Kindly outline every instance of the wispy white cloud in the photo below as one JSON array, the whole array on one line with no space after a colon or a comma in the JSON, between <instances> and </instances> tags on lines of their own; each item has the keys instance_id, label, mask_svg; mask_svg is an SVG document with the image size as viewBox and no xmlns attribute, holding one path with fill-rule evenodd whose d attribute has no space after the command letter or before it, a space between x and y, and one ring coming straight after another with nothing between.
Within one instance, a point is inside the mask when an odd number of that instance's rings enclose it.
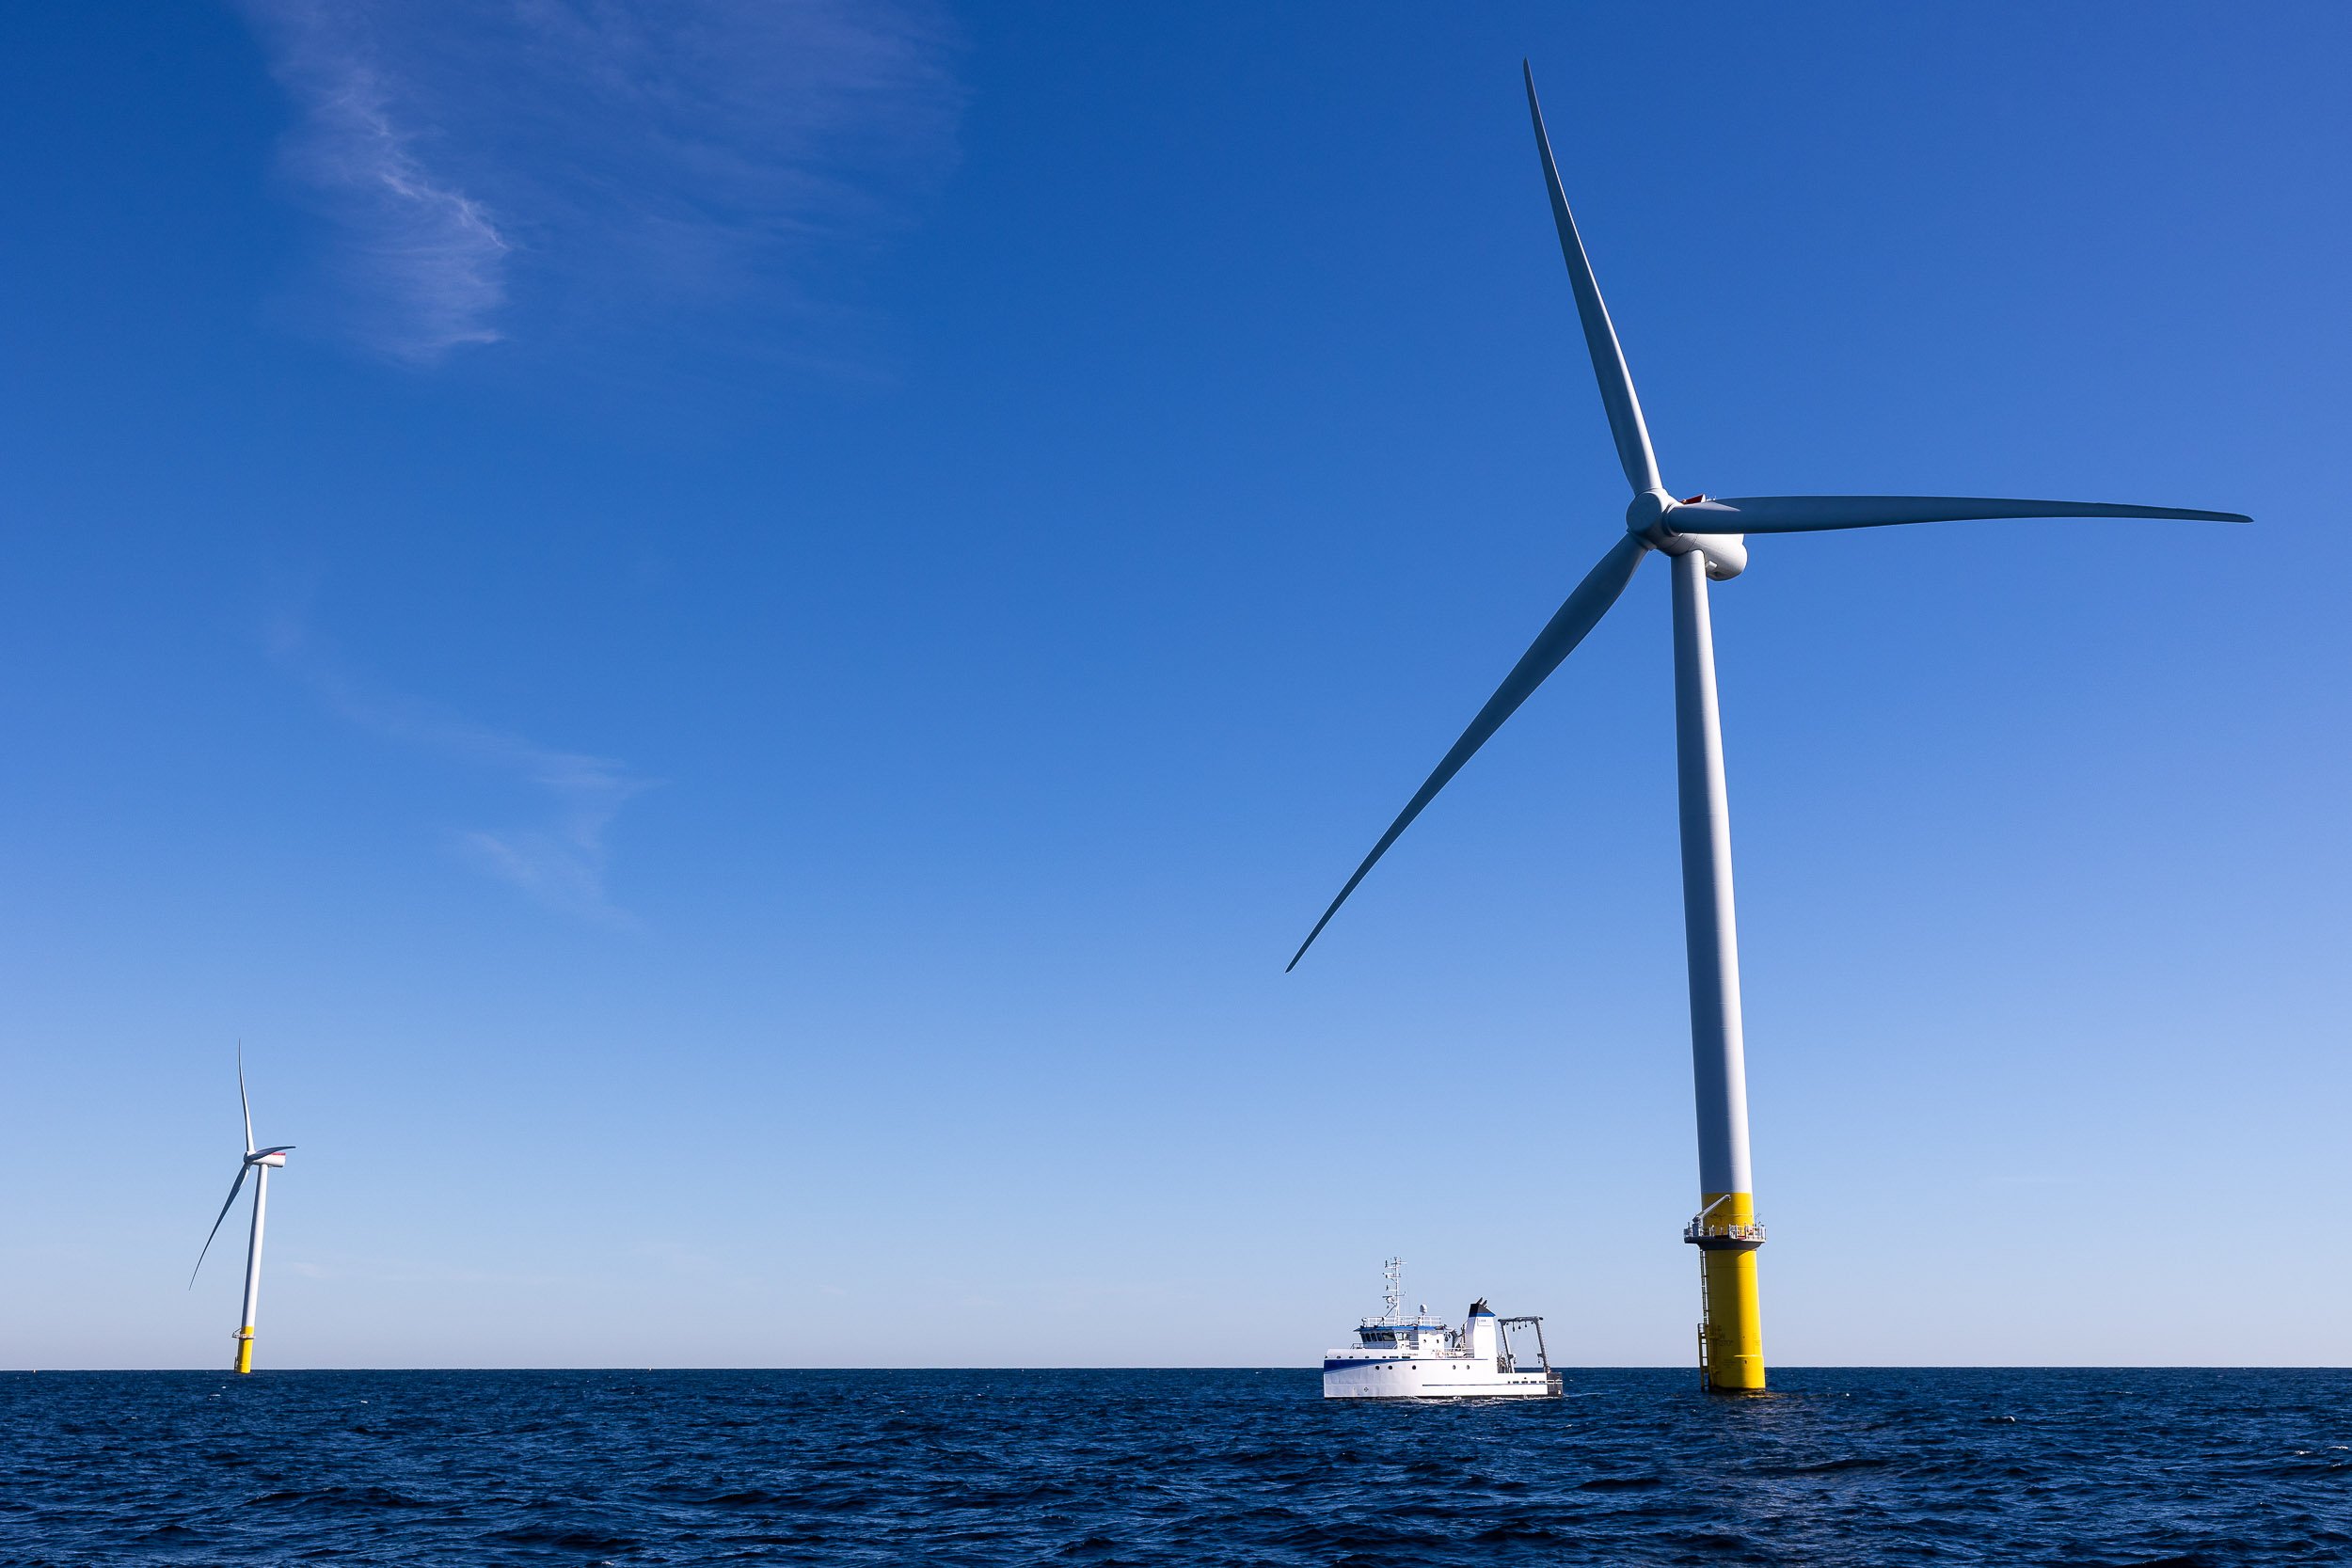
<instances>
[{"instance_id":1,"label":"wispy white cloud","mask_svg":"<svg viewBox=\"0 0 2352 1568\"><path fill-rule=\"evenodd\" d=\"M355 313L350 325L363 342L401 358L421 363L437 359L454 347L497 341L494 315L506 297L505 265L512 247L485 205L429 170L416 151L416 132L397 119L399 90L374 55L362 9L317 0L255 0L247 7L272 41L276 72L301 107L303 118L288 147L288 167L313 196L339 234L334 261Z\"/></svg>"},{"instance_id":2,"label":"wispy white cloud","mask_svg":"<svg viewBox=\"0 0 2352 1568\"><path fill-rule=\"evenodd\" d=\"M331 224L349 326L371 346L411 361L431 362L466 344L637 325L711 303L813 311L822 261L898 221L908 196L949 167L961 95L949 66L948 29L930 0L240 0L301 115L288 145L287 167Z\"/></svg>"},{"instance_id":3,"label":"wispy white cloud","mask_svg":"<svg viewBox=\"0 0 2352 1568\"><path fill-rule=\"evenodd\" d=\"M271 628L272 651L342 718L371 734L503 775L542 792L548 814L542 821L519 828L453 830L450 840L463 859L555 910L602 924L633 927L637 921L610 898L606 881L608 831L625 803L653 785L612 759L554 749L482 723L430 702L370 689L312 642L300 623L288 617Z\"/></svg>"}]
</instances>

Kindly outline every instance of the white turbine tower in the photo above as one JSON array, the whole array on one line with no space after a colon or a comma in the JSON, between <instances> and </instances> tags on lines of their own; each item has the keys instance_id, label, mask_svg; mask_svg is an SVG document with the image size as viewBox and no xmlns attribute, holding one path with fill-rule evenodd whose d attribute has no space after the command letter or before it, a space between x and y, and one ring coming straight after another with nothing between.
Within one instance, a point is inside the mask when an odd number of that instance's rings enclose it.
<instances>
[{"instance_id":1,"label":"white turbine tower","mask_svg":"<svg viewBox=\"0 0 2352 1568\"><path fill-rule=\"evenodd\" d=\"M2117 517L2250 522L2244 515L2119 504L1955 497L1858 497L1674 498L1662 483L1626 361L1564 195L1530 72L1522 71L1542 167L1584 336L1620 462L1633 492L1623 536L1576 587L1507 677L1349 879L1290 961L1293 968L1375 863L1454 774L1561 663L1615 602L1648 552L1669 556L1672 573L1678 797L1700 1174L1700 1208L1683 1236L1701 1249L1703 1294L1701 1350L1708 1387L1725 1391L1760 1390L1765 1385L1754 1253L1765 1237L1754 1214L1726 794L1707 583L1736 578L1748 563L1743 536L1955 520L2058 517Z\"/></svg>"},{"instance_id":2,"label":"white turbine tower","mask_svg":"<svg viewBox=\"0 0 2352 1568\"><path fill-rule=\"evenodd\" d=\"M251 1371L269 1171L285 1165L285 1156L294 1146L255 1148L249 1104L242 1071L241 1047L238 1055L238 1080L245 1132L245 1152L234 1182L191 1273L190 1289L212 1243L249 1173L255 1180L242 1310L237 1335L233 1370L242 1374Z\"/></svg>"}]
</instances>

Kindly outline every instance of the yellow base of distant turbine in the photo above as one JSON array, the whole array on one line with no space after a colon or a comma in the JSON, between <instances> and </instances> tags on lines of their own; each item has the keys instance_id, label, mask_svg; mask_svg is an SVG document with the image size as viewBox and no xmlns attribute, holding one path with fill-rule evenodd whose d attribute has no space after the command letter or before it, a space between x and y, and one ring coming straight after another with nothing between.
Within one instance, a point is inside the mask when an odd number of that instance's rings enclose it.
<instances>
[{"instance_id":1,"label":"yellow base of distant turbine","mask_svg":"<svg viewBox=\"0 0 2352 1568\"><path fill-rule=\"evenodd\" d=\"M247 1326L238 1331L234 1371L240 1374L251 1373L254 1333L253 1327Z\"/></svg>"}]
</instances>

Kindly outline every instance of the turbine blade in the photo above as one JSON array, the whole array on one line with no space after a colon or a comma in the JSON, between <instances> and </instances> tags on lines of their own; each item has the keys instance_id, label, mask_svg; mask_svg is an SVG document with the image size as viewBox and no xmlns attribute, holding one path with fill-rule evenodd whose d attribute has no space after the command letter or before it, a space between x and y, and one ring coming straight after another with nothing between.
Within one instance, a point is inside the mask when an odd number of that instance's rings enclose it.
<instances>
[{"instance_id":1,"label":"turbine blade","mask_svg":"<svg viewBox=\"0 0 2352 1568\"><path fill-rule=\"evenodd\" d=\"M236 1198L251 1165L241 1164L235 1181L208 1236L196 1265L192 1270L189 1284L191 1288L219 1227Z\"/></svg>"},{"instance_id":2,"label":"turbine blade","mask_svg":"<svg viewBox=\"0 0 2352 1568\"><path fill-rule=\"evenodd\" d=\"M1622 467L1636 494L1663 487L1629 369L1565 196L1533 83L1532 69L1522 62L1526 91L1552 210L1588 349Z\"/></svg>"},{"instance_id":3,"label":"turbine blade","mask_svg":"<svg viewBox=\"0 0 2352 1568\"><path fill-rule=\"evenodd\" d=\"M1650 546L1629 534L1620 540L1576 587L1492 696L1329 904L1284 972L1294 968L1341 906L1396 839L1474 753L1563 661L1620 596Z\"/></svg>"},{"instance_id":4,"label":"turbine blade","mask_svg":"<svg viewBox=\"0 0 2352 1568\"><path fill-rule=\"evenodd\" d=\"M242 1067L241 1039L237 1048L237 1070L241 1105L244 1117L246 1155L252 1155L255 1148L251 1123L249 1106Z\"/></svg>"},{"instance_id":5,"label":"turbine blade","mask_svg":"<svg viewBox=\"0 0 2352 1568\"><path fill-rule=\"evenodd\" d=\"M1684 533L1788 533L1942 521L2019 518L2118 517L2246 523L2253 519L2241 514L2121 504L1963 497L1816 496L1708 499L1671 509L1665 525Z\"/></svg>"}]
</instances>

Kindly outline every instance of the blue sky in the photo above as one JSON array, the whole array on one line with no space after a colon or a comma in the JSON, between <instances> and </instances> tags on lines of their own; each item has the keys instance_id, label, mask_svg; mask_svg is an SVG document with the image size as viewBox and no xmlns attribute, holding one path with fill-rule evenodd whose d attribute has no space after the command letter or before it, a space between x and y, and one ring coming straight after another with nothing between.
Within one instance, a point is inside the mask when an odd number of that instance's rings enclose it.
<instances>
[{"instance_id":1,"label":"blue sky","mask_svg":"<svg viewBox=\"0 0 2352 1568\"><path fill-rule=\"evenodd\" d=\"M0 1362L21 1366L216 1365L234 1323L234 1251L183 1285L238 1151L230 1048L245 1040L262 1139L301 1146L273 1194L265 1365L1301 1364L1375 1303L1379 1259L1403 1252L1415 1298L1546 1312L1570 1362L1684 1364L1692 1349L1693 1160L1674 821L1665 575L1653 562L1602 627L1394 849L1293 975L1280 966L1343 877L1620 523L1623 488L1578 337L1516 78L1532 57L1568 186L1676 490L2057 495L2249 511L2258 526L1994 522L1769 541L1714 598L1740 882L1768 1356L1780 1364L2350 1362L2352 1268L2312 1232L2343 1183L2346 904L2344 173L2352 23L2338 7L1485 8L1467 19L1409 9L569 4L254 5L22 7L0 20L0 1026L15 1108L0 1257Z\"/></svg>"}]
</instances>

